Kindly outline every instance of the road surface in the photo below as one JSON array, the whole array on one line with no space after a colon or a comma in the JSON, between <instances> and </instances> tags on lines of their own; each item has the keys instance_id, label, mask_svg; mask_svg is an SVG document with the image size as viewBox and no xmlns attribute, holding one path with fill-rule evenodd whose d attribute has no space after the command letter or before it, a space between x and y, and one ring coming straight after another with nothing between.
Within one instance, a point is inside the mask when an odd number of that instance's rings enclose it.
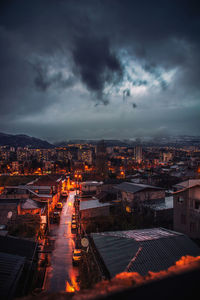
<instances>
[{"instance_id":1,"label":"road surface","mask_svg":"<svg viewBox=\"0 0 200 300\"><path fill-rule=\"evenodd\" d=\"M77 281L78 273L78 268L72 265L72 256L73 250L75 246L75 235L71 233L71 217L74 210L74 206L73 205L75 192L70 192L67 201L63 206L59 225L54 224L50 226L52 226L51 235L55 240L54 250L52 252L50 258L50 266L47 270L47 273L45 283L45 288L48 292L52 292L65 291L72 292L79 289Z\"/></svg>"}]
</instances>

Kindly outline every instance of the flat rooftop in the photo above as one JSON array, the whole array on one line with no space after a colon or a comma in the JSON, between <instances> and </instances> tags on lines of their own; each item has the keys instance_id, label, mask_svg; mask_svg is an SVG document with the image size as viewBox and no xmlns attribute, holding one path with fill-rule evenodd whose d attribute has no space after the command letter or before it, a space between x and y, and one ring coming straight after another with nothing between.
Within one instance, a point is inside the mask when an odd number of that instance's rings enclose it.
<instances>
[{"instance_id":1,"label":"flat rooftop","mask_svg":"<svg viewBox=\"0 0 200 300\"><path fill-rule=\"evenodd\" d=\"M92 209L104 207L112 205L109 203L102 203L98 201L100 200L96 199L92 199L94 200L85 200L80 202L80 211L83 210Z\"/></svg>"}]
</instances>

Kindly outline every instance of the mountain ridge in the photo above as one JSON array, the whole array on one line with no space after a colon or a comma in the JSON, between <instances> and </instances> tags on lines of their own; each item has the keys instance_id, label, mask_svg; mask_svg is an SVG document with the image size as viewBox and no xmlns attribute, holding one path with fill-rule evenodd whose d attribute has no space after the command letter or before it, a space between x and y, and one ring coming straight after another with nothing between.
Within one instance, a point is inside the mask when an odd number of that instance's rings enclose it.
<instances>
[{"instance_id":1,"label":"mountain ridge","mask_svg":"<svg viewBox=\"0 0 200 300\"><path fill-rule=\"evenodd\" d=\"M38 138L33 137L23 134L16 134L16 135L0 132L0 146L20 147L24 147L28 146L31 148L54 148L54 145L53 145L46 141Z\"/></svg>"}]
</instances>

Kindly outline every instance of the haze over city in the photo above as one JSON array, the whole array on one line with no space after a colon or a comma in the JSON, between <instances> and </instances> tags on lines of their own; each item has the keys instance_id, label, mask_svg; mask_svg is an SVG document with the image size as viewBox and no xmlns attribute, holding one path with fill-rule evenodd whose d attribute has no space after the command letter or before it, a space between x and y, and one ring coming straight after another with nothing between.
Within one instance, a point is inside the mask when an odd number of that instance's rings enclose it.
<instances>
[{"instance_id":1,"label":"haze over city","mask_svg":"<svg viewBox=\"0 0 200 300\"><path fill-rule=\"evenodd\" d=\"M126 138L149 136L182 135L198 135L200 126L200 87L199 83L200 73L200 37L199 6L197 1L50 1L44 0L36 1L0 1L0 41L1 45L0 58L1 73L0 90L1 111L0 126L2 132L14 134L22 133L45 139L51 142L75 138L81 139Z\"/></svg>"}]
</instances>

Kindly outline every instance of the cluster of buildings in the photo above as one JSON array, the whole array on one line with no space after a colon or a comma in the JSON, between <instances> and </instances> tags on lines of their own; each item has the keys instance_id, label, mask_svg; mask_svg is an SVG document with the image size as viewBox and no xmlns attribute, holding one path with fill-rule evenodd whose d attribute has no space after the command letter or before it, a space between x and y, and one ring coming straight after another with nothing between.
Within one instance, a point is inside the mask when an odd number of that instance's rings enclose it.
<instances>
[{"instance_id":1,"label":"cluster of buildings","mask_svg":"<svg viewBox=\"0 0 200 300\"><path fill-rule=\"evenodd\" d=\"M102 141L96 144L70 144L64 148L44 149L15 148L0 147L0 167L1 175L20 175L35 174L35 179L25 184L5 185L0 187L0 238L5 241L5 245L13 243L12 237L8 236L8 228L12 225L16 226L21 216L38 216L40 220L39 228L31 242L30 250L31 256L23 256L20 251L17 257L10 257L15 254L8 251L9 247L0 250L0 261L16 261L16 274L26 266L31 264L30 270L36 267L31 263L35 258L35 246L42 239L41 234L47 232L51 216L62 195L67 195L70 190L80 190L76 195L76 200L79 199L78 212L78 239L86 235L91 246L89 259L93 256L101 277L110 279L120 272L137 272L141 275L146 275L149 270L158 272L169 267L184 256L200 256L200 250L198 246L200 239L200 147L176 147L133 145L117 145L111 146ZM25 245L24 239L16 238L21 248Z\"/></svg>"},{"instance_id":2,"label":"cluster of buildings","mask_svg":"<svg viewBox=\"0 0 200 300\"><path fill-rule=\"evenodd\" d=\"M134 272L138 276L147 276L149 271L158 273L169 268L173 265L184 265L185 261L200 256L200 250L199 246L200 236L200 179L190 179L171 186L171 193L163 188L156 186L125 181L121 183L117 184L93 181L83 182L80 184L79 207L80 223L83 235L87 234L90 244L90 254L89 259L94 261L97 266L96 271L100 278L112 279L121 272L126 279L126 273ZM126 220L141 218L141 223L137 226L133 226L126 229L119 226L117 230L113 224L109 224L109 228L103 229L110 216L115 219L118 223ZM149 219L149 224L142 221L147 215ZM88 260L87 264L92 264Z\"/></svg>"},{"instance_id":3,"label":"cluster of buildings","mask_svg":"<svg viewBox=\"0 0 200 300\"><path fill-rule=\"evenodd\" d=\"M17 224L18 216L27 215L37 215L40 217L41 229L44 233L48 229L51 213L54 211L55 207L60 200L61 194L66 187L66 180L62 180L59 176L54 175L47 175L45 176L39 177L33 181L28 183L25 185L19 185L5 186L2 191L0 195L0 225L5 227L11 223Z\"/></svg>"},{"instance_id":4,"label":"cluster of buildings","mask_svg":"<svg viewBox=\"0 0 200 300\"><path fill-rule=\"evenodd\" d=\"M156 186L144 184L139 184L129 181L130 182L125 181L118 184L107 184L95 181L83 182L80 185L81 192L80 213L84 220L93 218L95 223L96 216L108 216L113 214L116 218L120 215L127 217L137 218L142 219L146 217L148 218L148 224L144 224L140 223L140 227L145 226L151 227L154 226L160 226L183 233L193 239L200 239L200 179L189 179L191 180L184 181L172 186L171 192L167 191L163 188Z\"/></svg>"},{"instance_id":5,"label":"cluster of buildings","mask_svg":"<svg viewBox=\"0 0 200 300\"><path fill-rule=\"evenodd\" d=\"M84 180L97 180L109 178L119 178L123 179L129 176L139 177L144 183L157 184L159 175L163 177L167 176L174 179L178 178L178 181L182 179L194 178L200 170L200 150L198 146L175 146L171 147L163 146L153 146L138 144L133 144L115 145L111 146L104 141L92 144L69 144L64 147L57 147L49 149L33 149L26 147L22 148L18 148L3 146L0 147L0 174L15 175L24 175L33 174L37 175L50 174L63 174L76 171L83 172Z\"/></svg>"},{"instance_id":6,"label":"cluster of buildings","mask_svg":"<svg viewBox=\"0 0 200 300\"><path fill-rule=\"evenodd\" d=\"M16 185L4 186L0 195L0 280L1 284L0 293L2 299L12 299L17 296L23 296L30 292L34 286L42 288L42 284L44 279L48 259L45 250L48 254L49 243L47 237L50 230L50 224L53 219L53 214L61 200L63 194L66 194L68 182L70 180L64 179L57 175L47 175L45 176L40 176L24 185L20 184Z\"/></svg>"}]
</instances>

